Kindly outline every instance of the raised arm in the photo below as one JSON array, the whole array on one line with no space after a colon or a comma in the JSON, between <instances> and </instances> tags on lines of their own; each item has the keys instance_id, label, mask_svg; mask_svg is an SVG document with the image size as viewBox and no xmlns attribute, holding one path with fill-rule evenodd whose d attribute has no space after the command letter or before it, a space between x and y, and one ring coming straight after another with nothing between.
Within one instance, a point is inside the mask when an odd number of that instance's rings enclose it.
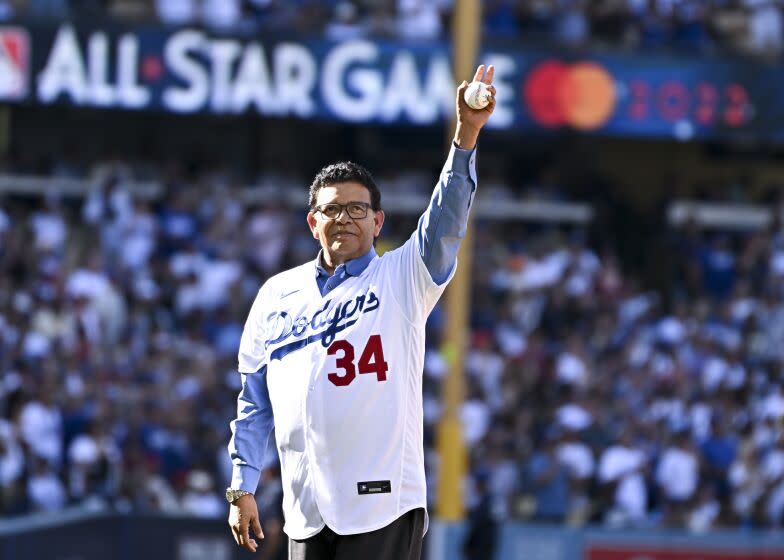
<instances>
[{"instance_id":1,"label":"raised arm","mask_svg":"<svg viewBox=\"0 0 784 560\"><path fill-rule=\"evenodd\" d=\"M434 191L427 209L420 218L417 229L420 254L434 282L440 285L448 279L455 264L460 242L465 235L469 211L477 183L475 167L475 147L480 130L487 122L495 106L495 89L492 83L494 69L491 64L486 70L484 65L479 65L473 81L482 81L489 86L492 96L486 108L479 110L471 109L464 100L464 93L469 84L465 81L457 88L456 103L457 123L453 144Z\"/></svg>"}]
</instances>

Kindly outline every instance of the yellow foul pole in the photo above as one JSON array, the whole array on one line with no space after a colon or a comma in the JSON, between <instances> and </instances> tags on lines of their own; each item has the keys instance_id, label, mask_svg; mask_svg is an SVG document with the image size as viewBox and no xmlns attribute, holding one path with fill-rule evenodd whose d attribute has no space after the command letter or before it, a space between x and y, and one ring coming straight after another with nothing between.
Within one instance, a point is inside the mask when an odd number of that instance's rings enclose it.
<instances>
[{"instance_id":1,"label":"yellow foul pole","mask_svg":"<svg viewBox=\"0 0 784 560\"><path fill-rule=\"evenodd\" d=\"M460 411L464 395L464 356L467 343L468 321L468 312L470 304L470 274L472 259L472 223L469 219L466 235L462 242L458 258L459 265L446 293L447 317L447 330L445 340L445 352L449 366L443 389L443 415L438 427L437 442L440 459L437 501L437 516L446 521L459 521L464 518L463 481L467 465L467 458L460 422ZM479 0L456 0L452 29L453 71L458 82L471 79L475 70L478 50L481 11ZM452 141L456 123L454 117L447 131L448 142Z\"/></svg>"}]
</instances>

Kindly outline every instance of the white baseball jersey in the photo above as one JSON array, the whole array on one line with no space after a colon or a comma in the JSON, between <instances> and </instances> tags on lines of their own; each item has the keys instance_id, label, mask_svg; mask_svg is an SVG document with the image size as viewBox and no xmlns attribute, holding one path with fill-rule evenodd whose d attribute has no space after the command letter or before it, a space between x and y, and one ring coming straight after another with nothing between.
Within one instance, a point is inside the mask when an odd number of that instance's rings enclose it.
<instances>
[{"instance_id":1,"label":"white baseball jersey","mask_svg":"<svg viewBox=\"0 0 784 560\"><path fill-rule=\"evenodd\" d=\"M252 307L240 345L240 372L252 374L266 364L267 386L272 407L284 490L285 532L294 539L304 539L319 532L325 523L339 535L366 532L384 527L409 510L427 507L423 447L422 374L424 364L426 319L448 283L435 284L420 255L416 233L402 247L375 258L359 276L349 278L323 296L318 289L312 261L272 277L262 286Z\"/></svg>"}]
</instances>

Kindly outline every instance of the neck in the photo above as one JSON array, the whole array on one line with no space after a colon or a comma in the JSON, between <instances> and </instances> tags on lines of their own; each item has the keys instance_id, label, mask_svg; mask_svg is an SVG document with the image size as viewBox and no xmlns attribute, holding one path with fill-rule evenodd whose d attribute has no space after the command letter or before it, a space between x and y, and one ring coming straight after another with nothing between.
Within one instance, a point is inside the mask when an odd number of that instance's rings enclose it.
<instances>
[{"instance_id":1,"label":"neck","mask_svg":"<svg viewBox=\"0 0 784 560\"><path fill-rule=\"evenodd\" d=\"M356 259L360 259L367 256L373 249L372 245L368 250L358 255L349 256L333 254L323 248L321 251L320 263L322 267L331 277L337 267Z\"/></svg>"},{"instance_id":2,"label":"neck","mask_svg":"<svg viewBox=\"0 0 784 560\"><path fill-rule=\"evenodd\" d=\"M326 251L322 251L321 263L323 268L331 275L333 274L336 268L347 261L347 259L334 255L330 255L330 253Z\"/></svg>"}]
</instances>

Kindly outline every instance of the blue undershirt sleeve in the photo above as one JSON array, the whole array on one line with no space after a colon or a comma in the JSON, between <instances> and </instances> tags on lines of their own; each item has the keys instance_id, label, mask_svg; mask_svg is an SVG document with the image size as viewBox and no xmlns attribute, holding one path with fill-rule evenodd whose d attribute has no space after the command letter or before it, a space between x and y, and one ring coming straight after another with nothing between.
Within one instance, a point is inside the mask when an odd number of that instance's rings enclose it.
<instances>
[{"instance_id":1,"label":"blue undershirt sleeve","mask_svg":"<svg viewBox=\"0 0 784 560\"><path fill-rule=\"evenodd\" d=\"M469 211L477 184L475 165L476 149L466 150L458 148L453 144L432 196L428 207L419 220L417 230L420 254L434 282L439 285L447 281L455 265L460 242L466 233Z\"/></svg>"},{"instance_id":2,"label":"blue undershirt sleeve","mask_svg":"<svg viewBox=\"0 0 784 560\"><path fill-rule=\"evenodd\" d=\"M249 374L241 373L242 387L237 400L237 418L231 422L232 435L228 448L233 465L231 487L255 493L257 488L266 454L271 443L274 426L273 415L267 385L267 368L265 364L258 372Z\"/></svg>"}]
</instances>

